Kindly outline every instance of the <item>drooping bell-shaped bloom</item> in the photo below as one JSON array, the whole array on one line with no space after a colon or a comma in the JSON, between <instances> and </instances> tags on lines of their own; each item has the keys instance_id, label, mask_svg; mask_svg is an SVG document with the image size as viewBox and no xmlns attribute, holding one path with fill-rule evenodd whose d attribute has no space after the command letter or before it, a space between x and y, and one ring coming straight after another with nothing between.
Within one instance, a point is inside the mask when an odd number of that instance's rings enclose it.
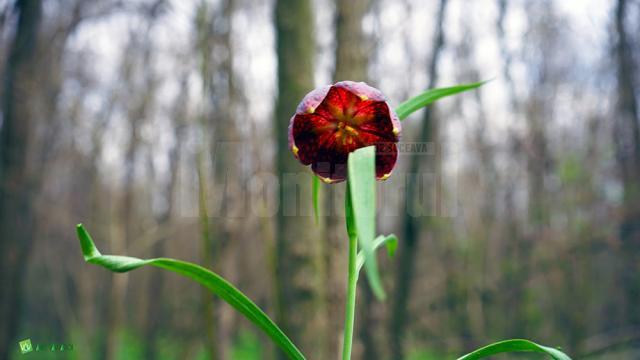
<instances>
[{"instance_id":1,"label":"drooping bell-shaped bloom","mask_svg":"<svg viewBox=\"0 0 640 360\"><path fill-rule=\"evenodd\" d=\"M344 181L347 175L347 162L349 153L359 148L376 145L376 176L380 181L389 177L397 160L397 145L401 130L401 126L398 117L388 104L380 91L362 82L343 81L335 84L316 89L307 94L299 105L295 114L291 119L289 127L289 145L292 152L303 165L311 165L312 170L324 181L328 183Z\"/></svg>"}]
</instances>

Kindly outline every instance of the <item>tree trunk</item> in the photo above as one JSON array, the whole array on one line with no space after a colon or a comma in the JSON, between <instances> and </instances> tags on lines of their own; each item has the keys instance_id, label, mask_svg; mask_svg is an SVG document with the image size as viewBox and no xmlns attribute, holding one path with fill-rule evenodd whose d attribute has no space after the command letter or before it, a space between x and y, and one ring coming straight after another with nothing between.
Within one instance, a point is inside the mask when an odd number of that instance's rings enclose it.
<instances>
[{"instance_id":1,"label":"tree trunk","mask_svg":"<svg viewBox=\"0 0 640 360\"><path fill-rule=\"evenodd\" d=\"M288 146L288 126L298 104L307 92L313 89L313 63L314 51L313 22L311 4L309 0L277 0L276 5L276 33L278 64L278 99L276 105L274 127L277 144L276 167L280 181L280 195L281 205L277 216L275 260L276 314L277 321L285 331L310 359L326 359L326 314L324 310L322 245L321 229L315 224L312 214L310 192L311 178L309 170L304 168L292 155Z\"/></svg>"},{"instance_id":2,"label":"tree trunk","mask_svg":"<svg viewBox=\"0 0 640 360\"><path fill-rule=\"evenodd\" d=\"M220 79L219 83L212 81L210 91L214 110L210 118L213 135L211 143L213 178L211 197L217 196L211 212L211 229L213 241L212 265L216 266L215 270L221 272L235 284L237 271L228 268L228 264L222 261L235 250L229 245L242 246L241 243L229 241L239 234L236 224L239 218L245 214L243 207L242 194L243 180L240 171L242 165L241 158L244 154L241 149L235 116L237 91L235 75L233 69L234 62L233 33L233 16L235 9L235 0L225 0L220 3L220 7L213 21L220 23L213 27L219 29L219 33L214 33L214 38L220 39L219 44L215 44L214 52L226 54L215 70L219 75L213 77ZM232 340L235 313L230 306L216 298L214 304L217 349L218 353L216 358L227 359Z\"/></svg>"},{"instance_id":3,"label":"tree trunk","mask_svg":"<svg viewBox=\"0 0 640 360\"><path fill-rule=\"evenodd\" d=\"M14 347L20 319L24 275L28 257L33 241L33 214L32 195L34 188L34 179L29 170L27 155L32 135L34 116L31 100L38 88L33 77L36 65L35 55L42 10L41 0L22 0L16 2L16 8L19 13L17 28L8 59L5 77L4 97L2 103L3 117L0 132L0 235L0 319L0 358L6 359Z\"/></svg>"},{"instance_id":4,"label":"tree trunk","mask_svg":"<svg viewBox=\"0 0 640 360\"><path fill-rule=\"evenodd\" d=\"M618 115L616 120L614 139L623 188L623 215L619 228L619 235L625 260L621 278L626 304L626 314L629 324L634 325L640 324L640 281L640 206L640 119L634 80L637 79L636 68L637 62L634 61L631 45L633 42L632 33L626 31L625 18L629 12L628 0L618 0L615 12L615 25L618 37L618 41L615 49L617 64Z\"/></svg>"},{"instance_id":5,"label":"tree trunk","mask_svg":"<svg viewBox=\"0 0 640 360\"><path fill-rule=\"evenodd\" d=\"M183 80L181 88L181 95L177 98L172 118L172 122L175 139L175 143L169 152L169 180L163 192L166 197L166 208L157 216L156 221L159 229L166 229L153 245L150 256L155 258L164 256L164 245L167 238L165 233L171 231L171 225L173 218L176 188L178 184L178 177L181 161L181 151L184 141L185 135L186 101L188 98L187 81ZM145 328L145 359L155 359L157 356L157 343L158 333L162 324L162 297L163 271L155 271L150 274L148 295L147 312Z\"/></svg>"},{"instance_id":6,"label":"tree trunk","mask_svg":"<svg viewBox=\"0 0 640 360\"><path fill-rule=\"evenodd\" d=\"M155 81L150 68L139 69L135 65L138 59L143 64L151 63L151 50L148 46L142 47L148 37L153 17L147 24L146 32L142 34L132 34L132 39L128 47L128 55L123 59L122 70L125 79L130 79L133 72L138 71L144 72L145 80L141 89L136 89L133 83L127 83L127 90L131 92L129 98L132 105L128 108L129 132L129 142L125 153L124 168L123 198L119 208L120 222L119 230L112 238L111 251L116 254L124 254L135 238L135 227L137 191L135 187L136 161L142 140L140 133L153 102L153 93L155 89ZM108 326L106 353L107 360L117 358L119 350L119 334L126 321L125 299L127 290L128 274L115 274L112 278L112 284L109 295Z\"/></svg>"},{"instance_id":7,"label":"tree trunk","mask_svg":"<svg viewBox=\"0 0 640 360\"><path fill-rule=\"evenodd\" d=\"M205 159L206 154L211 150L209 138L213 121L208 121L211 114L207 108L212 92L213 65L212 60L213 43L212 24L212 14L208 7L208 3L203 1L198 5L196 20L196 27L197 39L196 46L200 60L200 72L203 94L201 115L199 120L200 132L198 140L200 144L195 158L198 182L197 192L198 198L198 215L199 219L202 261L205 267L214 269L214 257L219 252L214 247L214 236L211 230L208 205L208 186ZM218 300L206 289L201 289L202 322L205 344L211 359L219 359L219 349L217 341L217 324L216 309Z\"/></svg>"},{"instance_id":8,"label":"tree trunk","mask_svg":"<svg viewBox=\"0 0 640 360\"><path fill-rule=\"evenodd\" d=\"M390 348L393 359L404 359L403 341L407 322L407 310L411 293L412 280L415 270L414 264L421 227L422 217L417 217L409 211L412 203L418 196L423 162L421 156L413 156L410 163L407 184L406 203L403 227L403 237L399 245L399 254L395 295L395 300L393 304L390 328ZM443 25L446 12L447 0L440 0L437 18L431 59L428 65L429 82L428 89L436 86L438 78L438 61L444 45L444 29ZM440 156L440 151L438 147L438 138L437 123L433 116L433 106L425 108L420 135L417 141L427 141L436 145L436 158ZM429 165L434 168L434 174L438 177L442 175L438 169L439 165L437 159ZM429 199L434 202L438 199ZM438 192L443 191L439 187Z\"/></svg>"},{"instance_id":9,"label":"tree trunk","mask_svg":"<svg viewBox=\"0 0 640 360\"><path fill-rule=\"evenodd\" d=\"M367 77L369 50L367 44L362 28L362 20L371 5L371 0L361 0L343 1L335 0L336 12L336 58L334 76L335 81L347 80L358 81L367 81Z\"/></svg>"}]
</instances>

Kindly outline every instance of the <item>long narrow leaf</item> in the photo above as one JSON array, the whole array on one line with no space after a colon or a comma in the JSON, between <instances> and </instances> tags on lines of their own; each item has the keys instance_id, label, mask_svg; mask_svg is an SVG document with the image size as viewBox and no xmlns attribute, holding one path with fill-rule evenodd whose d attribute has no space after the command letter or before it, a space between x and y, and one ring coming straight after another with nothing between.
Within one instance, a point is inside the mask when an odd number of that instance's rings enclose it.
<instances>
[{"instance_id":1,"label":"long narrow leaf","mask_svg":"<svg viewBox=\"0 0 640 360\"><path fill-rule=\"evenodd\" d=\"M559 350L553 348L540 345L528 340L522 339L511 339L494 343L481 348L459 358L458 360L474 360L501 353L512 352L537 352L546 354L555 360L571 360L571 358Z\"/></svg>"},{"instance_id":2,"label":"long narrow leaf","mask_svg":"<svg viewBox=\"0 0 640 360\"><path fill-rule=\"evenodd\" d=\"M400 104L395 110L400 120L404 120L412 113L430 104L439 99L466 91L478 88L488 81L481 81L483 82L478 82L443 88L430 89Z\"/></svg>"},{"instance_id":3,"label":"long narrow leaf","mask_svg":"<svg viewBox=\"0 0 640 360\"><path fill-rule=\"evenodd\" d=\"M150 265L174 272L200 283L233 307L267 334L291 359L304 360L304 356L282 331L261 309L240 291L219 275L199 265L169 258L141 259L126 256L108 255L102 255L95 246L91 237L82 225L77 225L77 231L85 261L94 264L99 265L113 272L127 272L146 265Z\"/></svg>"},{"instance_id":4,"label":"long narrow leaf","mask_svg":"<svg viewBox=\"0 0 640 360\"><path fill-rule=\"evenodd\" d=\"M349 192L347 198L347 204L346 208L347 212L351 211L352 214L347 213L347 219L352 218L356 229L358 241L365 258L365 268L367 276L373 292L378 299L384 299L385 295L378 271L377 263L373 249L373 243L375 236L376 220L375 216L376 208L375 158L375 146L368 146L370 147L361 148L349 154L348 163L348 182Z\"/></svg>"},{"instance_id":5,"label":"long narrow leaf","mask_svg":"<svg viewBox=\"0 0 640 360\"><path fill-rule=\"evenodd\" d=\"M373 245L374 253L380 246L384 245L386 246L389 257L393 257L397 248L398 244L398 239L395 234L391 234L387 236L379 236L374 240ZM360 271L364 265L365 261L365 257L361 250L357 256L357 272L361 272Z\"/></svg>"},{"instance_id":6,"label":"long narrow leaf","mask_svg":"<svg viewBox=\"0 0 640 360\"><path fill-rule=\"evenodd\" d=\"M313 175L312 178L312 201L314 213L314 217L316 225L320 224L319 223L320 209L319 205L320 189L321 183L320 185L320 180L317 176Z\"/></svg>"}]
</instances>

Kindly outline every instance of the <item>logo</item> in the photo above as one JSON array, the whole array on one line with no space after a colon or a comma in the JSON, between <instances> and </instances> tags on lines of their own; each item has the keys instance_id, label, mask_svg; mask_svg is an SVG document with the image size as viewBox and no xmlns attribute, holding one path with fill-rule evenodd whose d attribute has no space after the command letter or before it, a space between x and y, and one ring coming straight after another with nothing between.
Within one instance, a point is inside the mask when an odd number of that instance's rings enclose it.
<instances>
[{"instance_id":1,"label":"logo","mask_svg":"<svg viewBox=\"0 0 640 360\"><path fill-rule=\"evenodd\" d=\"M31 339L29 338L18 342L22 354L25 354L33 352L44 352L46 351L51 352L55 352L72 351L74 348L72 344L48 343L43 344L39 343L32 343Z\"/></svg>"},{"instance_id":2,"label":"logo","mask_svg":"<svg viewBox=\"0 0 640 360\"><path fill-rule=\"evenodd\" d=\"M33 351L33 349L32 344L30 339L26 339L19 342L20 349L22 354L25 354Z\"/></svg>"}]
</instances>

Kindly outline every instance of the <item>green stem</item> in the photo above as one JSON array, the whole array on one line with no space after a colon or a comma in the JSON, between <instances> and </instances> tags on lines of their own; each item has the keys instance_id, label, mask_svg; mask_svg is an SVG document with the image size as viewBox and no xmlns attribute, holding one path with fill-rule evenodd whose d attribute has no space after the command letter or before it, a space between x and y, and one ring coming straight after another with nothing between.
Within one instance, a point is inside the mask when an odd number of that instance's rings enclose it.
<instances>
[{"instance_id":1,"label":"green stem","mask_svg":"<svg viewBox=\"0 0 640 360\"><path fill-rule=\"evenodd\" d=\"M345 320L343 346L342 359L345 360L349 360L351 355L356 300L356 293L358 276L357 259L357 236L348 223L349 245L348 277L347 296L345 308ZM351 216L350 210L350 192L347 187L346 200L346 211L347 217ZM346 220L349 224L349 219Z\"/></svg>"}]
</instances>

